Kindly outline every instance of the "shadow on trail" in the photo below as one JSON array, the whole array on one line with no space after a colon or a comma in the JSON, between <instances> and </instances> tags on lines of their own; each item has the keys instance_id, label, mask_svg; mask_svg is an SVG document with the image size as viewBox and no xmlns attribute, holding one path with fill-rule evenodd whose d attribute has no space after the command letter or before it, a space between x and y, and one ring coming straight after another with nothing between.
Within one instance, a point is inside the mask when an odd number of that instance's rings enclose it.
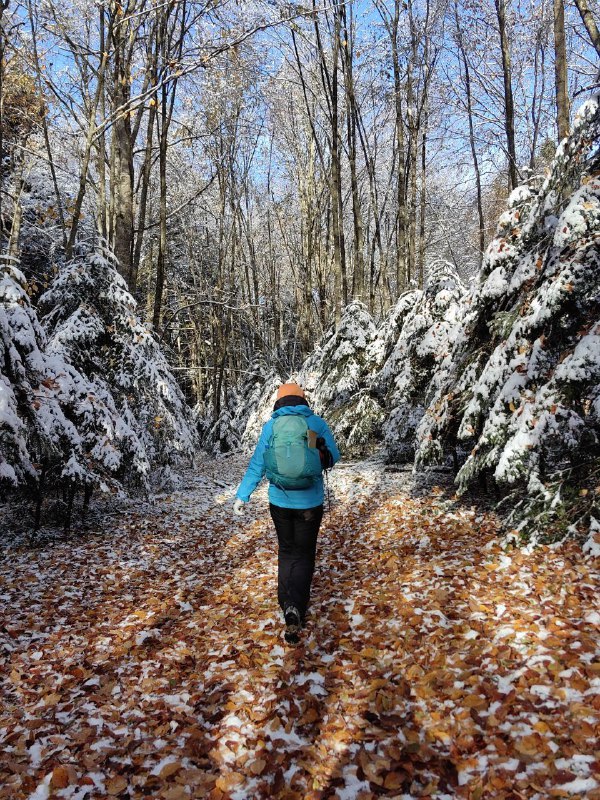
<instances>
[{"instance_id":1,"label":"shadow on trail","mask_svg":"<svg viewBox=\"0 0 600 800\"><path fill-rule=\"evenodd\" d=\"M298 733L304 744L296 746L288 738L273 742L287 754L268 791L257 792L256 798L276 797L315 800L345 796L341 788L352 786L361 798L394 797L403 792L425 797L439 792L460 798L491 791L496 798L514 796L503 792L508 760L518 764L523 774L530 755L524 757L511 725L527 723L533 713L547 719L544 692L529 691L527 680L555 683L557 677L544 678L528 666L532 651L547 639L546 621L500 563L492 529L477 529L474 516L458 516L456 506L447 514L423 498L376 496L356 506L339 507L325 518L321 532L306 645L295 652L276 689L281 716L289 718L287 733ZM561 631L569 622L564 608L550 629ZM551 756L540 738L536 761ZM526 678L511 689L504 684L522 673ZM317 692L305 691L308 673ZM469 777L468 770L479 767L484 772ZM425 550L420 539L429 541Z\"/></svg>"},{"instance_id":2,"label":"shadow on trail","mask_svg":"<svg viewBox=\"0 0 600 800\"><path fill-rule=\"evenodd\" d=\"M450 758L439 755L422 740L409 679L389 666L390 641L378 641L376 632L355 624L362 615L352 613L359 592L365 591L364 579L372 571L363 569L377 553L369 534L375 511L365 502L353 510L342 507L325 516L320 536L306 642L289 654L288 671L282 673L276 692L280 713L289 720L287 738L273 740L273 746L285 748L286 762L278 769L269 786L261 787L257 798L286 796L307 800L334 798L341 787L354 784L368 796L396 796L403 791L418 791L434 785L441 791L452 791L457 784L456 769ZM369 598L369 615L384 622L393 611L387 597L379 593ZM310 743L297 747L289 744L291 733ZM394 647L403 648L400 639Z\"/></svg>"}]
</instances>

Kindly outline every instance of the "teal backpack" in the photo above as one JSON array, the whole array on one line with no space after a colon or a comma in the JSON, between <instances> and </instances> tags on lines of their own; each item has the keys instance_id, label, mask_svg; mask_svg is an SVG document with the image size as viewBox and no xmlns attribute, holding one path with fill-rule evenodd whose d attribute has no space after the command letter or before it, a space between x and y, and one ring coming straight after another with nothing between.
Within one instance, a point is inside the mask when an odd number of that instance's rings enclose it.
<instances>
[{"instance_id":1,"label":"teal backpack","mask_svg":"<svg viewBox=\"0 0 600 800\"><path fill-rule=\"evenodd\" d=\"M308 440L308 424L305 416L295 415L284 415L275 419L271 438L265 451L264 460L266 468L266 475L270 482L279 488L293 490L306 489L312 486L321 474L321 462L319 452L315 447L309 447Z\"/></svg>"}]
</instances>

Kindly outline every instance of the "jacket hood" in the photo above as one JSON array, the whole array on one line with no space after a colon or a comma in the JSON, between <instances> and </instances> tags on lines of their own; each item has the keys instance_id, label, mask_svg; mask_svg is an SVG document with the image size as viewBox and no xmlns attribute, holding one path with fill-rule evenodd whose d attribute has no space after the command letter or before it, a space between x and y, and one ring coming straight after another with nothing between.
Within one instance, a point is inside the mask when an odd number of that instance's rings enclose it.
<instances>
[{"instance_id":1,"label":"jacket hood","mask_svg":"<svg viewBox=\"0 0 600 800\"><path fill-rule=\"evenodd\" d=\"M301 415L307 417L312 416L313 412L310 407L303 405L295 405L293 406L284 406L278 409L271 414L272 418L276 418L285 415Z\"/></svg>"}]
</instances>

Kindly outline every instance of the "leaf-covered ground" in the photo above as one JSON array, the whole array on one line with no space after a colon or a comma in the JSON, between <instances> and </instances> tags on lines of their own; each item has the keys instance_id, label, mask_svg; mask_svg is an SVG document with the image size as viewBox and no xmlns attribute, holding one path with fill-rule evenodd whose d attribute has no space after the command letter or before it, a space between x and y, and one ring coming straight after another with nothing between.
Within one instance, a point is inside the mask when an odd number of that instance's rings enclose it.
<instances>
[{"instance_id":1,"label":"leaf-covered ground","mask_svg":"<svg viewBox=\"0 0 600 800\"><path fill-rule=\"evenodd\" d=\"M301 645L286 647L276 601L276 547L262 491L241 523L230 515L231 493L218 482L233 483L238 476L194 479L192 485L149 508L110 518L82 537L8 552L0 565L0 798L127 798L249 800L253 798L365 800L378 797L436 799L600 798L600 657L597 560L584 559L575 544L523 553L499 548L493 520L449 501L440 488L412 494L404 473L383 475L376 463L338 469L333 481L336 500L322 527L310 618Z\"/></svg>"}]
</instances>

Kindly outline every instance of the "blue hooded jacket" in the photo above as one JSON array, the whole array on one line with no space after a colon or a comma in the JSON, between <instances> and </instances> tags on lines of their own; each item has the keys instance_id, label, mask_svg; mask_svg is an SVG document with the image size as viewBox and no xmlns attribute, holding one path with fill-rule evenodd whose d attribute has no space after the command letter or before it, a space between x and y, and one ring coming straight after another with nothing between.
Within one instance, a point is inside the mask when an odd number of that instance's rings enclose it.
<instances>
[{"instance_id":1,"label":"blue hooded jacket","mask_svg":"<svg viewBox=\"0 0 600 800\"><path fill-rule=\"evenodd\" d=\"M272 413L271 419L266 422L262 430L260 437L245 474L235 496L245 502L249 501L250 496L265 475L264 452L271 438L274 420L281 416L290 414L301 415L306 418L309 429L315 431L318 437L323 437L335 463L339 461L340 454L327 423L320 417L314 414L308 406L304 405L282 406ZM268 494L270 503L279 507L303 509L312 508L321 505L324 499L323 480L321 475L310 488L299 490L285 490L270 484Z\"/></svg>"}]
</instances>

